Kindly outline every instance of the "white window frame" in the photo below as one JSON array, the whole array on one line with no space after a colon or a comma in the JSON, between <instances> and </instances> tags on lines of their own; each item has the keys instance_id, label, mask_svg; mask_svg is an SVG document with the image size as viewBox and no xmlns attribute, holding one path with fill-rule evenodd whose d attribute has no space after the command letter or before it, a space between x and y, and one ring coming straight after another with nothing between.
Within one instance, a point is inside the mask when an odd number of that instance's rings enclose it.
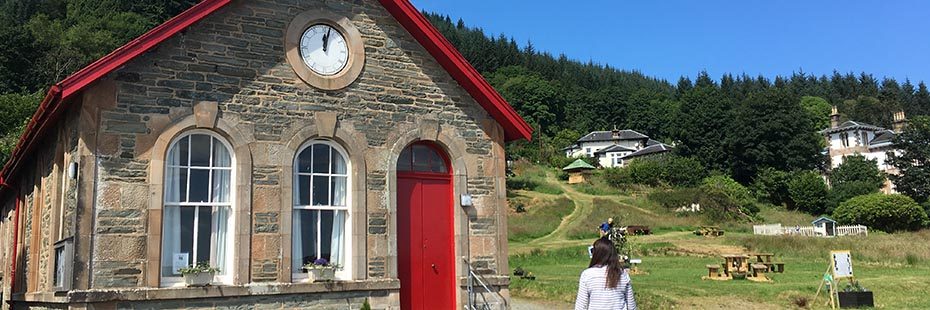
<instances>
[{"instance_id":1,"label":"white window frame","mask_svg":"<svg viewBox=\"0 0 930 310\"><path fill-rule=\"evenodd\" d=\"M343 248L345 261L343 263L342 269L335 272L335 278L339 280L352 280L353 256L352 248L353 240L352 214L351 209L353 197L352 192L352 163L345 149L339 144L333 141L324 139L314 139L308 141L298 149L294 157L292 166L293 180L292 218L297 217L295 210L338 211L342 211L346 213L343 236L344 243ZM308 172L298 172L300 154L308 148L318 144L324 144L330 147L342 156L346 165L346 174L320 173ZM345 206L339 207L313 205L312 176L345 177L346 183ZM311 176L310 205L299 205L300 193L300 176ZM309 276L300 269L292 270L292 282L299 283L309 282ZM321 244L320 239L321 217L317 216L317 250L319 253ZM290 232L292 241L296 227L292 227ZM285 249L291 252L292 259L300 259L293 256L293 249ZM333 161L330 157L330 166ZM330 188L332 183L328 182Z\"/></svg>"},{"instance_id":2,"label":"white window frame","mask_svg":"<svg viewBox=\"0 0 930 310\"><path fill-rule=\"evenodd\" d=\"M206 168L210 170L208 183L212 185L213 170L230 170L229 203L193 202L169 203L167 197L168 191L163 188L170 183L163 179L162 213L166 207L208 207L225 206L229 208L229 216L227 220L227 231L226 250L228 255L225 266L216 266L225 274L214 276L214 283L229 285L233 284L233 279L235 272L235 263L236 259L235 240L237 233L235 224L236 188L236 158L232 147L225 138L212 131L200 129L186 131L174 138L168 145L167 151L164 155L165 170L164 175L166 179L168 175L168 169L181 167L202 169ZM221 142L230 156L230 168L224 168L212 167L214 153L212 144L210 150L210 157L211 167L193 166L190 161L191 154L188 150L188 166L175 166L167 161L170 153L179 141L184 138L199 134L207 135ZM158 273L162 287L184 287L185 283L182 276L173 277L162 275L162 265L166 262L160 262ZM185 197L189 199L190 181L190 173L188 172L187 188ZM196 242L199 231L199 225L194 224L194 241ZM164 231L161 238L162 252L164 249ZM199 212L194 211L195 224L198 220ZM208 197L212 197L212 186L209 186ZM193 251L190 255L196 258L196 244ZM159 253L159 258L163 258L163 253ZM161 225L164 230L164 217ZM215 141L211 138L211 144ZM211 231L211 236L215 233ZM211 242L215 237L211 237Z\"/></svg>"}]
</instances>

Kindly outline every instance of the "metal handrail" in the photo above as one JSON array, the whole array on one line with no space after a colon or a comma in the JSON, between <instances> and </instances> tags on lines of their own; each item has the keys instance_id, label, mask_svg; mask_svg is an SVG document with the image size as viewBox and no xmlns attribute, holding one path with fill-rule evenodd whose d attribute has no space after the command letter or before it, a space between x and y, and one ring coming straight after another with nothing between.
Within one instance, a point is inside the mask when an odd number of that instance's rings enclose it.
<instances>
[{"instance_id":1,"label":"metal handrail","mask_svg":"<svg viewBox=\"0 0 930 310\"><path fill-rule=\"evenodd\" d=\"M468 304L466 305L466 309L473 310L480 310L477 307L477 301L475 296L478 295L475 291L475 281L479 284L484 291L480 296L482 300L481 301L483 305L480 309L485 309L489 310L491 309L487 299L484 293L491 293L498 303L500 305L506 305L506 303L500 294L491 290L485 282L482 276L474 272L472 265L468 260L463 258L463 260L468 268L468 279L467 283L468 297Z\"/></svg>"}]
</instances>

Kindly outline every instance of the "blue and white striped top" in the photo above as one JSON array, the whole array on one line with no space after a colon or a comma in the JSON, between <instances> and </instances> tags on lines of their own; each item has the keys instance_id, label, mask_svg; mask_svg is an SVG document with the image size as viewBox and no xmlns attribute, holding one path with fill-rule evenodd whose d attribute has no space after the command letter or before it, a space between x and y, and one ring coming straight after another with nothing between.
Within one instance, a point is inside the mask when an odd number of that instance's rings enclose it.
<instances>
[{"instance_id":1,"label":"blue and white striped top","mask_svg":"<svg viewBox=\"0 0 930 310\"><path fill-rule=\"evenodd\" d=\"M580 277L578 292L575 305L575 310L636 310L637 306L635 300L630 278L626 269L621 275L616 288L608 289L606 284L607 274L607 268L596 266L583 271Z\"/></svg>"}]
</instances>

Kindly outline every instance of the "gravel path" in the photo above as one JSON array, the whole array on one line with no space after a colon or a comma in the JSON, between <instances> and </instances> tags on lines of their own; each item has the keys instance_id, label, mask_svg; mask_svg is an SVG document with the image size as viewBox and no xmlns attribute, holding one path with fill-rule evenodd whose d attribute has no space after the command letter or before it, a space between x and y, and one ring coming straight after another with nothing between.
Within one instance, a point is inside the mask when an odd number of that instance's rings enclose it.
<instances>
[{"instance_id":1,"label":"gravel path","mask_svg":"<svg viewBox=\"0 0 930 310\"><path fill-rule=\"evenodd\" d=\"M543 301L513 297L512 296L511 303L511 310L549 310L568 309L572 309L573 305L568 304L559 302Z\"/></svg>"}]
</instances>

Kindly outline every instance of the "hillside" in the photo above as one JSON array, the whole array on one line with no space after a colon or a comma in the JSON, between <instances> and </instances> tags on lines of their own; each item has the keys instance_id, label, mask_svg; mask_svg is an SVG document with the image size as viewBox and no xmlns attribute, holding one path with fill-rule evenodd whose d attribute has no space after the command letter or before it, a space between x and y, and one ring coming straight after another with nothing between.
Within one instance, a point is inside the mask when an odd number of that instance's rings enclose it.
<instances>
[{"instance_id":1,"label":"hillside","mask_svg":"<svg viewBox=\"0 0 930 310\"><path fill-rule=\"evenodd\" d=\"M645 196L654 189L644 187L616 190L595 182L581 185L569 185L557 179L557 170L530 165L518 165L514 179L532 184L528 189L509 190L510 268L519 267L533 273L537 280L513 279L510 292L516 297L553 303L558 307L567 307L574 299L578 276L588 262L586 247L597 237L596 226L610 216L619 218L620 225L649 225L653 235L630 237L634 257L643 259L640 269L646 273L632 275L639 305L644 309L700 309L736 307L750 309L826 309L822 295L817 303L811 302L827 263L829 250L847 249L853 251L857 281L876 293L876 307L892 309L921 309L930 307L930 298L906 293L930 288L930 245L911 241L930 239L930 231L893 234L873 232L867 237L818 238L751 236L751 222L709 222L700 216L680 216L656 205ZM736 280L724 282L700 280L708 264L719 264L721 253L772 252L777 261L786 262L786 273L771 275L772 284ZM762 222L789 225L808 225L813 216L769 206L760 211ZM691 231L705 224L720 225L726 232L723 237L709 238L695 236Z\"/></svg>"}]
</instances>

